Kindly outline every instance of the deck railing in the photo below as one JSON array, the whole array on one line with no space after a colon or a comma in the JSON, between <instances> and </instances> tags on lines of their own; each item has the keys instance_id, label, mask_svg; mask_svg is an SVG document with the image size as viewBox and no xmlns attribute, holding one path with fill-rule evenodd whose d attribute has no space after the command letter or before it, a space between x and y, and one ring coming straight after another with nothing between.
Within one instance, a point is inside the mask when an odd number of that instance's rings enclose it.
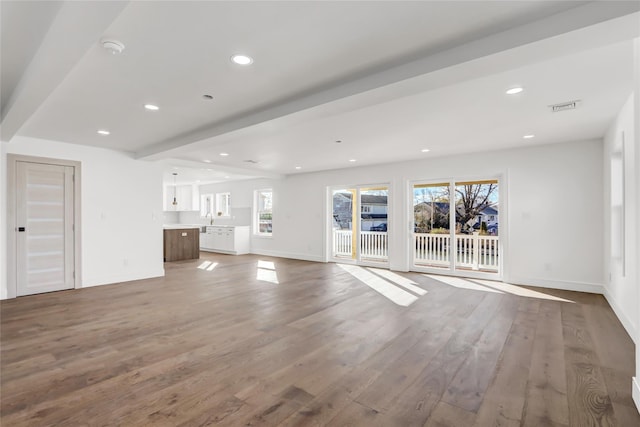
<instances>
[{"instance_id":1,"label":"deck railing","mask_svg":"<svg viewBox=\"0 0 640 427\"><path fill-rule=\"evenodd\" d=\"M352 257L352 234L351 230L341 230L333 229L333 252L334 256L339 257Z\"/></svg>"},{"instance_id":2,"label":"deck railing","mask_svg":"<svg viewBox=\"0 0 640 427\"><path fill-rule=\"evenodd\" d=\"M414 233L415 248L414 255L414 265L447 267L450 265L452 252L456 257L455 261L456 267L476 270L499 271L499 236L476 235L455 235L455 248L450 247L450 235L422 233Z\"/></svg>"},{"instance_id":3,"label":"deck railing","mask_svg":"<svg viewBox=\"0 0 640 427\"><path fill-rule=\"evenodd\" d=\"M362 231L360 234L360 256L362 259L377 260L386 260L388 256L388 247L387 232L382 232ZM337 257L346 257L351 258L353 253L352 250L352 234L351 230L334 230L333 247L333 254Z\"/></svg>"},{"instance_id":4,"label":"deck railing","mask_svg":"<svg viewBox=\"0 0 640 427\"><path fill-rule=\"evenodd\" d=\"M388 234L387 232L382 232L362 231L360 234L360 255L361 259L378 260L376 261L387 260L388 254L388 242L387 238Z\"/></svg>"},{"instance_id":5,"label":"deck railing","mask_svg":"<svg viewBox=\"0 0 640 427\"><path fill-rule=\"evenodd\" d=\"M455 246L451 246L451 237L447 234L413 233L414 249L413 259L414 265L419 266L449 267L451 263L451 257L455 255L455 263L457 268L499 272L499 236L473 235L455 235ZM360 236L360 255L361 259L384 261L388 259L388 232L361 231ZM334 230L333 241L333 256L341 258L353 258L352 244L353 239L351 230Z\"/></svg>"}]
</instances>

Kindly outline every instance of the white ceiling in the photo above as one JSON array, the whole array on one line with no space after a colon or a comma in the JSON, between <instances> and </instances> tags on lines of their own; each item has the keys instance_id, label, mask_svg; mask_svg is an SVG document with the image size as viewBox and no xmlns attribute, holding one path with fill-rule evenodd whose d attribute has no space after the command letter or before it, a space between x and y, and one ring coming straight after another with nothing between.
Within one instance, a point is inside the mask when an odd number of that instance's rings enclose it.
<instances>
[{"instance_id":1,"label":"white ceiling","mask_svg":"<svg viewBox=\"0 0 640 427\"><path fill-rule=\"evenodd\" d=\"M510 147L601 137L633 88L633 52L631 39L640 35L639 2L512 1L432 2L93 2L2 2L2 141L20 135L130 151L138 158L164 162L168 178L175 167L190 169L180 175L203 183L260 176L273 176ZM127 46L121 55L109 55L98 43L104 37L118 39ZM577 110L551 114L547 105L578 99L582 101ZM230 62L233 53L246 53L254 58L253 65L243 68ZM526 88L520 95L506 96L504 91L515 84ZM145 102L160 105L158 112L145 111ZM109 137L95 134L101 128L111 131ZM24 33L35 26L49 30ZM206 102L201 95L210 93L215 99ZM523 140L523 134L536 134L535 139Z\"/></svg>"}]
</instances>

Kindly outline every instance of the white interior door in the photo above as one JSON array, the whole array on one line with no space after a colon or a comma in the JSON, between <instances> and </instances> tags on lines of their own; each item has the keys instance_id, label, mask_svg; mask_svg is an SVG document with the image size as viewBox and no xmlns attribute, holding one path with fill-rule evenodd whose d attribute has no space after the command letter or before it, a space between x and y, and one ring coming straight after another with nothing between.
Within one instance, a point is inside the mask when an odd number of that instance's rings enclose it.
<instances>
[{"instance_id":1,"label":"white interior door","mask_svg":"<svg viewBox=\"0 0 640 427\"><path fill-rule=\"evenodd\" d=\"M68 166L34 163L18 161L16 167L16 263L17 295L20 296L74 288L74 190L73 179L74 167Z\"/></svg>"}]
</instances>

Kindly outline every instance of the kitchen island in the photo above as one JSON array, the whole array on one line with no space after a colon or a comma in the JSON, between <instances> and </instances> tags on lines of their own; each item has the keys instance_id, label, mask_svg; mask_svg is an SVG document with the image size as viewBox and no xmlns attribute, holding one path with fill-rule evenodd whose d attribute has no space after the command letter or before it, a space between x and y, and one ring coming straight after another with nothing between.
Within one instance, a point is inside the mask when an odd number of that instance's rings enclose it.
<instances>
[{"instance_id":1,"label":"kitchen island","mask_svg":"<svg viewBox=\"0 0 640 427\"><path fill-rule=\"evenodd\" d=\"M164 225L163 247L164 246L164 262L174 261L194 259L198 259L200 255L200 227L196 225L187 225L178 224L174 225Z\"/></svg>"}]
</instances>

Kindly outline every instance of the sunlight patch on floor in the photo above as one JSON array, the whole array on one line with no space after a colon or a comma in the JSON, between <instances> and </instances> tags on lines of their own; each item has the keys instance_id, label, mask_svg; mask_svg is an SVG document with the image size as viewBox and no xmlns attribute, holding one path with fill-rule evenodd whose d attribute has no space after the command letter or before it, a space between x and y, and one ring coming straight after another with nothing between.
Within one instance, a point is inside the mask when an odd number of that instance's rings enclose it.
<instances>
[{"instance_id":1,"label":"sunlight patch on floor","mask_svg":"<svg viewBox=\"0 0 640 427\"><path fill-rule=\"evenodd\" d=\"M504 294L506 293L518 296L533 298L544 299L554 301L574 303L573 301L536 291L528 289L515 285L502 282L478 279L468 279L457 277L425 274L425 276L442 283L459 288Z\"/></svg>"},{"instance_id":2,"label":"sunlight patch on floor","mask_svg":"<svg viewBox=\"0 0 640 427\"><path fill-rule=\"evenodd\" d=\"M515 285L499 282L484 280L473 279L473 281L498 290L515 295L532 298L536 298L549 300L554 301L574 303L574 301L569 300L529 289L525 288Z\"/></svg>"},{"instance_id":3,"label":"sunlight patch on floor","mask_svg":"<svg viewBox=\"0 0 640 427\"><path fill-rule=\"evenodd\" d=\"M338 266L351 275L388 299L398 305L406 307L417 301L418 297L405 290L359 266L342 264L338 264Z\"/></svg>"},{"instance_id":4,"label":"sunlight patch on floor","mask_svg":"<svg viewBox=\"0 0 640 427\"><path fill-rule=\"evenodd\" d=\"M388 270L372 268L368 268L369 271L383 277L389 281L410 291L420 296L426 295L427 291L417 286L417 283L407 278Z\"/></svg>"},{"instance_id":5,"label":"sunlight patch on floor","mask_svg":"<svg viewBox=\"0 0 640 427\"><path fill-rule=\"evenodd\" d=\"M199 269L209 271L213 271L216 267L218 264L217 262L205 261L204 260L197 268Z\"/></svg>"},{"instance_id":6,"label":"sunlight patch on floor","mask_svg":"<svg viewBox=\"0 0 640 427\"><path fill-rule=\"evenodd\" d=\"M257 269L256 280L268 282L275 284L279 284L276 270L275 265L273 262L259 260L257 265Z\"/></svg>"},{"instance_id":7,"label":"sunlight patch on floor","mask_svg":"<svg viewBox=\"0 0 640 427\"><path fill-rule=\"evenodd\" d=\"M275 266L274 262L259 260L258 261L258 268L273 270L275 271Z\"/></svg>"},{"instance_id":8,"label":"sunlight patch on floor","mask_svg":"<svg viewBox=\"0 0 640 427\"><path fill-rule=\"evenodd\" d=\"M463 278L450 276L442 276L427 274L425 276L440 282L457 288L464 289L474 290L487 292L498 293L502 294L503 292L499 290L484 286L480 284Z\"/></svg>"}]
</instances>

